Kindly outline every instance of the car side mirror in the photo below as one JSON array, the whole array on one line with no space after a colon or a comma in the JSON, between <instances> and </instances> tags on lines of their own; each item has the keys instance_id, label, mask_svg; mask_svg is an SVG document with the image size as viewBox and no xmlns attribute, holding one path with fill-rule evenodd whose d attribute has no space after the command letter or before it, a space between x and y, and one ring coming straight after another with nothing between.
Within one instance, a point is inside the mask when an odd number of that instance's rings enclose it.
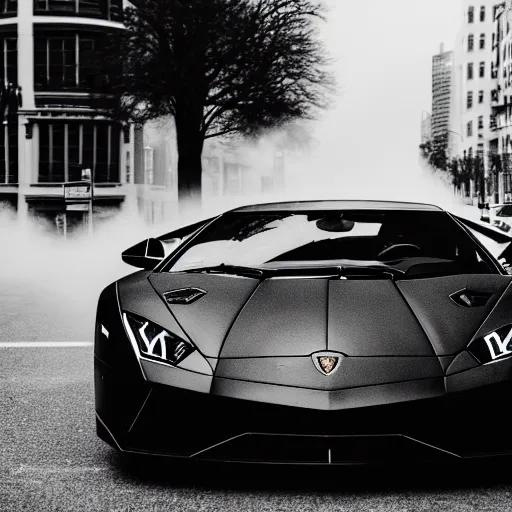
<instances>
[{"instance_id":1,"label":"car side mirror","mask_svg":"<svg viewBox=\"0 0 512 512\"><path fill-rule=\"evenodd\" d=\"M129 248L122 253L122 260L126 263L134 267L146 270L153 270L165 257L165 251L163 243L159 239L150 238Z\"/></svg>"}]
</instances>

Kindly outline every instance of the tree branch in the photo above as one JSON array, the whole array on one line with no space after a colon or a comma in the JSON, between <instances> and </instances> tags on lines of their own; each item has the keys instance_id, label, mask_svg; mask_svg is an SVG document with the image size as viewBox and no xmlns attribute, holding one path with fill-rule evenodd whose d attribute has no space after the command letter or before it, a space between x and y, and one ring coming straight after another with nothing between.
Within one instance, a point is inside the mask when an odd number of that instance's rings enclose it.
<instances>
[{"instance_id":1,"label":"tree branch","mask_svg":"<svg viewBox=\"0 0 512 512\"><path fill-rule=\"evenodd\" d=\"M210 134L205 134L204 137L205 140L210 138L219 137L230 133L234 133L239 131L239 129L235 128L231 128L233 129L228 129L220 131Z\"/></svg>"}]
</instances>

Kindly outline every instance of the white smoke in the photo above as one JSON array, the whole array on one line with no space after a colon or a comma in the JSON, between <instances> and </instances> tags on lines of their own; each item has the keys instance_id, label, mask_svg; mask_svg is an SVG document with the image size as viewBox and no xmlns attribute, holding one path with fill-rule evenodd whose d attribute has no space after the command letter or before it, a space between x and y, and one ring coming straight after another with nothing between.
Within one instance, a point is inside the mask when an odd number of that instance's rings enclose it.
<instances>
[{"instance_id":1,"label":"white smoke","mask_svg":"<svg viewBox=\"0 0 512 512\"><path fill-rule=\"evenodd\" d=\"M430 9L411 10L408 2L402 0L391 5L373 0L364 4L329 0L329 22L323 31L328 49L336 61L341 95L336 100L338 107L321 119L313 136L318 143L308 151L285 154L286 188L282 192L263 195L257 192L240 197L210 199L199 211L179 215L166 225L146 226L135 211L128 210L118 217L96 228L91 238L86 232L65 240L44 230L39 220L31 220L23 225L8 211L0 212L0 278L3 310L0 319L0 338L16 336L22 339L50 336L59 339L66 337L78 340L91 339L96 303L100 290L113 281L136 270L121 261L121 252L139 241L243 204L314 199L372 199L428 202L478 219L477 207L465 207L449 186L419 163L419 122L421 109L426 108L430 99L431 44L446 37L440 30L451 31L451 25L438 17L446 6L439 0ZM247 150L247 155L256 168L272 166L274 146L270 144ZM36 313L52 328L43 334L37 331ZM23 318L27 328L18 332L6 326ZM403 12L407 12L407 24L403 24ZM403 41L413 42L404 46Z\"/></svg>"},{"instance_id":2,"label":"white smoke","mask_svg":"<svg viewBox=\"0 0 512 512\"><path fill-rule=\"evenodd\" d=\"M92 339L96 303L101 290L111 282L136 270L121 261L121 251L151 236L158 236L181 226L217 215L226 210L247 204L281 201L325 199L372 199L428 202L476 219L479 213L477 208L465 206L453 193L450 186L419 163L412 169L393 169L379 168L367 173L339 169L321 157L321 147L308 154L287 154L286 159L286 188L283 192L264 195L257 193L240 197L222 197L205 201L201 209L178 215L169 223L153 226L146 225L136 211L127 210L111 220L96 226L92 237L86 230L68 239L44 229L40 219L30 219L24 224L9 210L0 211L0 239L2 243L0 254L0 277L5 299L12 307L10 315L23 314L28 328L14 332L5 325L11 317L5 314L0 321L0 338L18 336L22 339L41 339L42 335L30 321L40 315L48 326L44 335L46 339L73 339L79 341ZM259 158L265 149L259 147Z\"/></svg>"}]
</instances>

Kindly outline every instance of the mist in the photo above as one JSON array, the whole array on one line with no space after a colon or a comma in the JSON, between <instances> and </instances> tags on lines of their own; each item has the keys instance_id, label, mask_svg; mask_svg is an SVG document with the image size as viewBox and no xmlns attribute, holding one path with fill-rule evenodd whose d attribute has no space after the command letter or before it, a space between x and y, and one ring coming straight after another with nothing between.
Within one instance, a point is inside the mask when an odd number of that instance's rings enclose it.
<instances>
[{"instance_id":1,"label":"mist","mask_svg":"<svg viewBox=\"0 0 512 512\"><path fill-rule=\"evenodd\" d=\"M285 154L285 187L282 192L270 194L253 193L242 197L222 197L205 201L200 210L178 215L166 224L149 226L144 223L135 208L127 207L113 220L95 227L93 235L83 232L67 239L45 232L39 219L32 219L23 224L9 210L0 211L0 271L1 293L8 294L7 309L0 316L0 332L9 333L9 341L92 340L96 304L100 291L111 282L136 270L121 261L121 251L142 240L217 214L240 205L265 202L324 199L368 199L414 201L435 204L455 213L468 214L469 210L453 192L446 180L423 165L419 157L421 110L430 107L431 57L442 40L446 41L458 26L458 9L451 5L448 12L445 0L434 0L416 10L410 9L410 2L396 0L385 3L375 0L362 3L329 0L328 19L321 32L331 56L339 90L329 110L310 126L315 143L309 148ZM255 169L272 159L271 137L264 145L244 149ZM37 331L25 327L17 319L21 310L33 319L41 319L42 330ZM473 207L470 215L477 216L478 210ZM402 25L407 10L407 26Z\"/></svg>"},{"instance_id":2,"label":"mist","mask_svg":"<svg viewBox=\"0 0 512 512\"><path fill-rule=\"evenodd\" d=\"M430 202L460 213L468 209L452 193L448 185L419 164L413 169L395 169L398 181L389 178L389 174L378 169L370 176L361 173L348 176L316 153L316 152L287 157L286 189L283 193L265 195L257 194L240 197L224 197L204 202L202 209L179 215L166 224L146 225L135 210L126 209L111 221L96 226L92 236L85 230L70 238L49 234L43 229L40 219L31 219L23 224L9 211L0 212L0 237L2 244L0 255L0 280L3 290L8 290L8 307L0 317L0 332L10 332L10 341L92 341L96 304L101 290L113 281L137 270L121 261L121 251L151 236L157 236L180 226L213 216L240 205L276 201L318 199L373 199ZM25 329L17 319L21 310L31 318L31 326L39 317L42 330ZM8 325L16 320L16 326Z\"/></svg>"}]
</instances>

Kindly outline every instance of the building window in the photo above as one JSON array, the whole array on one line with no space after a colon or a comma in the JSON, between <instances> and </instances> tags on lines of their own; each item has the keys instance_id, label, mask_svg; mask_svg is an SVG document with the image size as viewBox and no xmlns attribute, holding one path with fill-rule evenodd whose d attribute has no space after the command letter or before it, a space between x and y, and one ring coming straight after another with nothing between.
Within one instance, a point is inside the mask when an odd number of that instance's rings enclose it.
<instances>
[{"instance_id":1,"label":"building window","mask_svg":"<svg viewBox=\"0 0 512 512\"><path fill-rule=\"evenodd\" d=\"M39 182L61 183L67 181L77 181L81 180L82 169L89 168L93 170L95 183L118 183L120 178L120 139L121 133L119 125L108 123L70 123L57 122L53 123L39 123Z\"/></svg>"},{"instance_id":2,"label":"building window","mask_svg":"<svg viewBox=\"0 0 512 512\"><path fill-rule=\"evenodd\" d=\"M468 37L468 52L471 51L473 51L474 45L474 38L473 34L469 34Z\"/></svg>"},{"instance_id":3,"label":"building window","mask_svg":"<svg viewBox=\"0 0 512 512\"><path fill-rule=\"evenodd\" d=\"M17 43L17 38L0 38L0 60L0 78L6 83L10 83L17 84L18 80Z\"/></svg>"},{"instance_id":4,"label":"building window","mask_svg":"<svg viewBox=\"0 0 512 512\"><path fill-rule=\"evenodd\" d=\"M71 14L75 12L76 8L77 0L34 0L34 12L38 14L45 11L50 12L53 14L57 13L64 14Z\"/></svg>"},{"instance_id":5,"label":"building window","mask_svg":"<svg viewBox=\"0 0 512 512\"><path fill-rule=\"evenodd\" d=\"M126 183L131 183L131 155L130 151L127 151L126 154Z\"/></svg>"},{"instance_id":6,"label":"building window","mask_svg":"<svg viewBox=\"0 0 512 512\"><path fill-rule=\"evenodd\" d=\"M482 78L485 76L485 62L480 62L479 67L479 77Z\"/></svg>"},{"instance_id":7,"label":"building window","mask_svg":"<svg viewBox=\"0 0 512 512\"><path fill-rule=\"evenodd\" d=\"M471 91L470 90L467 94L467 109L471 109L473 105L473 92Z\"/></svg>"},{"instance_id":8,"label":"building window","mask_svg":"<svg viewBox=\"0 0 512 512\"><path fill-rule=\"evenodd\" d=\"M5 125L0 123L0 184L13 184L18 183L18 127L16 123Z\"/></svg>"},{"instance_id":9,"label":"building window","mask_svg":"<svg viewBox=\"0 0 512 512\"><path fill-rule=\"evenodd\" d=\"M478 99L478 103L483 103L484 99L484 91L482 90L479 91Z\"/></svg>"},{"instance_id":10,"label":"building window","mask_svg":"<svg viewBox=\"0 0 512 512\"><path fill-rule=\"evenodd\" d=\"M483 34L480 34L479 47L479 49L485 49L485 33L481 33Z\"/></svg>"},{"instance_id":11,"label":"building window","mask_svg":"<svg viewBox=\"0 0 512 512\"><path fill-rule=\"evenodd\" d=\"M468 9L468 23L473 23L474 21L474 8L473 6L469 6Z\"/></svg>"},{"instance_id":12,"label":"building window","mask_svg":"<svg viewBox=\"0 0 512 512\"><path fill-rule=\"evenodd\" d=\"M479 116L478 119L478 129L483 129L484 127L484 118L483 116Z\"/></svg>"},{"instance_id":13,"label":"building window","mask_svg":"<svg viewBox=\"0 0 512 512\"><path fill-rule=\"evenodd\" d=\"M154 166L153 168L154 162L154 149L147 145L144 149L144 166L145 180L145 184L150 185L154 185Z\"/></svg>"},{"instance_id":14,"label":"building window","mask_svg":"<svg viewBox=\"0 0 512 512\"><path fill-rule=\"evenodd\" d=\"M153 163L154 157L153 159L154 153L154 149L150 147L145 147L144 150L145 162L144 164L145 170L153 170Z\"/></svg>"},{"instance_id":15,"label":"building window","mask_svg":"<svg viewBox=\"0 0 512 512\"><path fill-rule=\"evenodd\" d=\"M480 22L484 22L485 20L485 6L481 6L480 9Z\"/></svg>"},{"instance_id":16,"label":"building window","mask_svg":"<svg viewBox=\"0 0 512 512\"><path fill-rule=\"evenodd\" d=\"M484 147L483 143L479 143L477 147L477 157L481 160L483 160L484 156Z\"/></svg>"},{"instance_id":17,"label":"building window","mask_svg":"<svg viewBox=\"0 0 512 512\"><path fill-rule=\"evenodd\" d=\"M36 90L45 89L57 90L74 88L77 84L77 71L76 37L72 36L62 37L34 38L34 82Z\"/></svg>"},{"instance_id":18,"label":"building window","mask_svg":"<svg viewBox=\"0 0 512 512\"><path fill-rule=\"evenodd\" d=\"M118 22L122 21L123 15L123 0L34 0L34 13L38 15L44 14L55 15L63 15L105 19Z\"/></svg>"},{"instance_id":19,"label":"building window","mask_svg":"<svg viewBox=\"0 0 512 512\"><path fill-rule=\"evenodd\" d=\"M468 63L467 66L467 79L473 79L473 63Z\"/></svg>"},{"instance_id":20,"label":"building window","mask_svg":"<svg viewBox=\"0 0 512 512\"><path fill-rule=\"evenodd\" d=\"M0 16L3 17L8 17L15 16L17 13L17 0L0 0Z\"/></svg>"},{"instance_id":21,"label":"building window","mask_svg":"<svg viewBox=\"0 0 512 512\"><path fill-rule=\"evenodd\" d=\"M470 137L473 135L473 128L472 121L469 121L467 124L467 136Z\"/></svg>"},{"instance_id":22,"label":"building window","mask_svg":"<svg viewBox=\"0 0 512 512\"><path fill-rule=\"evenodd\" d=\"M102 36L78 34L69 34L64 36L48 37L34 37L34 87L36 91L47 90L57 91L62 90L88 90L99 84L104 82L105 77L98 71L98 65L95 58L95 49L102 46Z\"/></svg>"}]
</instances>

